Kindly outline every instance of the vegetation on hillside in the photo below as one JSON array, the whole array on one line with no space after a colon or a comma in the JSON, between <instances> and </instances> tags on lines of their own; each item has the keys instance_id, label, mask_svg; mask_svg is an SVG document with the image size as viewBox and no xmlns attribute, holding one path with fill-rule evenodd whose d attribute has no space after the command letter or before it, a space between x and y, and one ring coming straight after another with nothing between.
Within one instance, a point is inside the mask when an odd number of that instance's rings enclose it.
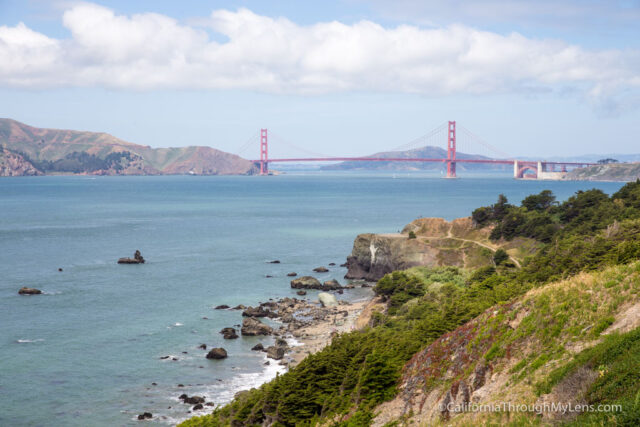
<instances>
[{"instance_id":1,"label":"vegetation on hillside","mask_svg":"<svg viewBox=\"0 0 640 427\"><path fill-rule=\"evenodd\" d=\"M102 158L95 155L84 152L73 152L60 159L53 161L41 160L43 161L36 161L27 157L25 153L21 154L39 170L44 173L58 172L79 173L89 173L101 170L107 170L122 171L137 156L128 151L122 152L113 152Z\"/></svg>"},{"instance_id":2,"label":"vegetation on hillside","mask_svg":"<svg viewBox=\"0 0 640 427\"><path fill-rule=\"evenodd\" d=\"M495 305L508 302L537 286L587 270L601 269L606 266L629 263L640 258L640 181L626 185L610 197L598 190L579 192L563 203L557 203L552 193L547 191L527 197L520 206L511 205L503 195L495 205L474 210L473 219L479 227L493 226L493 239L512 239L518 236L533 238L544 243L541 249L526 260L522 268L518 270L499 253L494 260L495 265L466 272L452 267L430 269L422 267L388 274L379 281L373 290L387 302L387 312L374 315L369 328L338 336L323 350L306 358L299 365L262 387L242 393L230 404L209 415L188 420L184 426L259 425L263 423L280 426L309 426L321 423L345 426L369 425L375 406L395 396L403 367L414 354L447 332L452 331ZM550 335L559 334L571 324L571 304L558 311L558 317L539 331L548 330ZM547 360L529 360L522 367L542 365ZM608 326L604 315L595 329L601 331ZM496 348L487 358L500 357L500 349ZM546 318L542 303L539 315Z\"/></svg>"}]
</instances>

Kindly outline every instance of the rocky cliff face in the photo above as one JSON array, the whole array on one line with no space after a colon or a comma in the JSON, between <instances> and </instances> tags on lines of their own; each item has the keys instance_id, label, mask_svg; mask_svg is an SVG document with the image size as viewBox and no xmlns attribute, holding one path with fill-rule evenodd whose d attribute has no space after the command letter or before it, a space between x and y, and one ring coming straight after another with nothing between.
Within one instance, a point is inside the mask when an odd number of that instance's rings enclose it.
<instances>
[{"instance_id":1,"label":"rocky cliff face","mask_svg":"<svg viewBox=\"0 0 640 427\"><path fill-rule=\"evenodd\" d=\"M179 174L216 175L252 174L258 170L253 163L238 156L208 147L153 148L126 142L105 133L86 132L66 130L35 128L10 119L0 119L0 173L4 176L12 176L55 173L60 174L133 175Z\"/></svg>"},{"instance_id":2,"label":"rocky cliff face","mask_svg":"<svg viewBox=\"0 0 640 427\"><path fill-rule=\"evenodd\" d=\"M443 266L476 267L489 264L495 249L488 240L490 229L475 229L470 218L462 218L449 222L441 218L423 218L414 221L406 226L400 234L361 234L355 239L352 253L347 259L348 271L345 277L351 279L377 280L386 274L396 270L401 270L416 266ZM409 232L415 233L416 238L409 238Z\"/></svg>"},{"instance_id":3,"label":"rocky cliff face","mask_svg":"<svg viewBox=\"0 0 640 427\"><path fill-rule=\"evenodd\" d=\"M42 173L34 167L35 166L25 159L20 155L3 148L4 149L0 149L0 176L32 176L41 175Z\"/></svg>"}]
</instances>

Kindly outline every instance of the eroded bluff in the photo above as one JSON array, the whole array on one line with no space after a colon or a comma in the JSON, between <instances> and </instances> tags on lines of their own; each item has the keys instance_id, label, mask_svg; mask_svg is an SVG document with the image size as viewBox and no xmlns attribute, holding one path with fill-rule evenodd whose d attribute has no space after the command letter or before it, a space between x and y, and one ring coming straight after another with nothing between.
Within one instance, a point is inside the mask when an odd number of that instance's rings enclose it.
<instances>
[{"instance_id":1,"label":"eroded bluff","mask_svg":"<svg viewBox=\"0 0 640 427\"><path fill-rule=\"evenodd\" d=\"M405 226L401 233L387 234L376 234L368 233L358 235L354 242L352 253L347 259L348 272L344 278L376 281L386 274L396 270L401 270L417 266L454 266L471 268L489 264L494 250L489 240L490 228L475 228L470 217L456 219L450 222L440 218L424 218L418 219Z\"/></svg>"}]
</instances>

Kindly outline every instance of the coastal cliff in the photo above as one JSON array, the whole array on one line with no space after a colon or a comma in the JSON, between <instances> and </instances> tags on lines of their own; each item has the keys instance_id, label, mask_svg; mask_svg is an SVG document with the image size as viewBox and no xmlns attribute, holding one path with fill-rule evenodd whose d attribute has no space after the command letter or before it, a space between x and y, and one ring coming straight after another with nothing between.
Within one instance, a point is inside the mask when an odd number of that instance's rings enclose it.
<instances>
[{"instance_id":1,"label":"coastal cliff","mask_svg":"<svg viewBox=\"0 0 640 427\"><path fill-rule=\"evenodd\" d=\"M34 165L28 161L22 156L12 152L4 148L0 149L0 176L32 176L41 175L42 173L34 167Z\"/></svg>"},{"instance_id":2,"label":"coastal cliff","mask_svg":"<svg viewBox=\"0 0 640 427\"><path fill-rule=\"evenodd\" d=\"M57 174L126 175L154 175L177 174L206 175L250 175L257 172L256 166L251 162L236 155L224 152L210 147L194 146L167 148L153 148L124 141L105 133L37 128L9 119L0 119L0 176L13 176Z\"/></svg>"},{"instance_id":3,"label":"coastal cliff","mask_svg":"<svg viewBox=\"0 0 640 427\"><path fill-rule=\"evenodd\" d=\"M348 271L345 278L375 281L387 274L397 270L403 270L418 266L436 267L441 266L454 266L464 268L475 268L491 264L494 252L501 247L513 247L513 242L490 242L491 227L476 228L471 219L468 217L456 219L450 222L440 218L424 218L418 219L405 226L401 233L391 234L361 234L356 237L351 254L347 259Z\"/></svg>"}]
</instances>

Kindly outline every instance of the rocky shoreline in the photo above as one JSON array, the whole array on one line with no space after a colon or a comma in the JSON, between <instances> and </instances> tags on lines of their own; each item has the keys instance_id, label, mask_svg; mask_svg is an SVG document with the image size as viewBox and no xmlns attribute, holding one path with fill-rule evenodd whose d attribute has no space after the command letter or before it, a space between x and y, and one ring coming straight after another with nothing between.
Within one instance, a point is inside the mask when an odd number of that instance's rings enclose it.
<instances>
[{"instance_id":1,"label":"rocky shoreline","mask_svg":"<svg viewBox=\"0 0 640 427\"><path fill-rule=\"evenodd\" d=\"M243 337L263 337L264 341L255 345L251 350L264 353L266 360L263 365L279 364L285 370L295 367L306 357L321 350L331 342L333 336L367 326L371 312L371 308L376 301L372 292L359 298L354 298L349 291L358 288L370 288L372 284L365 282L349 283L343 287L337 280L333 279L322 282L312 276L304 276L290 281L290 289L303 297L284 297L261 302L254 306L246 306L241 304L231 307L225 304L214 306L214 310L236 311L242 320L239 328L228 326L219 331L225 340L236 339ZM211 412L225 402L208 401L211 396L204 396L181 394L178 399L184 404L189 416L204 415ZM204 350L202 356L214 363L218 360L233 357L222 347L209 348L206 344L201 344L197 347ZM165 419L162 415L156 416L148 412L144 412L138 415L138 420L158 418ZM335 297L341 295L340 301Z\"/></svg>"}]
</instances>

